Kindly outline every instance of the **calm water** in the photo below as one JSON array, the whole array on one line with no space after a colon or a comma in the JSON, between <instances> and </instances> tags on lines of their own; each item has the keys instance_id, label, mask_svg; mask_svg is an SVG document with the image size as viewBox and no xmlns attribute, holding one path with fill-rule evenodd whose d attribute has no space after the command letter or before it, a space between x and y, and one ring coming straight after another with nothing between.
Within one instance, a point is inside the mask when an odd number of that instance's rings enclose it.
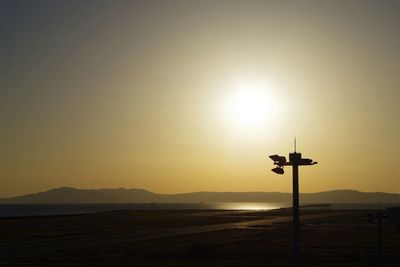
<instances>
[{"instance_id":1,"label":"calm water","mask_svg":"<svg viewBox=\"0 0 400 267\"><path fill-rule=\"evenodd\" d=\"M210 204L202 203L144 203L110 204L0 204L0 217L42 216L71 214L82 214L116 210L201 210L211 209L234 210L268 210L280 208L289 207L291 203L261 202L230 202L226 203L214 203ZM332 204L332 209L356 209L369 210L384 209L391 206L399 206L399 204L376 204L354 203L339 203L337 204Z\"/></svg>"}]
</instances>

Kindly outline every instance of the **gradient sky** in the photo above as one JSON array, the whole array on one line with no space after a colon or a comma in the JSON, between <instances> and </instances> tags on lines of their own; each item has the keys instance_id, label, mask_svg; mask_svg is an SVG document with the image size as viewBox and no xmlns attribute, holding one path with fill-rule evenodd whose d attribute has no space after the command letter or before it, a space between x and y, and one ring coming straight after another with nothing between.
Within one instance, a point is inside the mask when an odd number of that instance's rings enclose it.
<instances>
[{"instance_id":1,"label":"gradient sky","mask_svg":"<svg viewBox=\"0 0 400 267\"><path fill-rule=\"evenodd\" d=\"M272 162L266 157L271 154L287 154L293 150L293 136L297 134L299 151L319 162L317 166L300 169L300 188L302 193L338 189L353 189L367 191L400 192L399 152L400 148L400 1L178 1L60 1L0 0L0 197L11 196L63 186L83 188L142 188L157 192L168 193L195 191L291 191L291 170L282 177L271 173ZM244 125L223 108L239 85L243 87L260 86L269 98L267 105L279 105L279 110L272 109L260 125Z\"/></svg>"}]
</instances>

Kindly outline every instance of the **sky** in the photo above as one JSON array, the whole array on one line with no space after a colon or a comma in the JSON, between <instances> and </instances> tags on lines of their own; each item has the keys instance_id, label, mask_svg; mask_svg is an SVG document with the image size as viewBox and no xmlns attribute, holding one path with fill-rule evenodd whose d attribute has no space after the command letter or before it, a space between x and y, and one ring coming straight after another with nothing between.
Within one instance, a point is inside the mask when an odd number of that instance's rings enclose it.
<instances>
[{"instance_id":1,"label":"sky","mask_svg":"<svg viewBox=\"0 0 400 267\"><path fill-rule=\"evenodd\" d=\"M286 155L293 151L293 137L297 136L297 150L320 164L300 169L300 192L315 192L340 189L368 191L400 192L400 169L398 164L400 147L400 74L400 1L241 1L230 0L200 1L151 1L0 0L0 197L7 197L65 186L81 188L141 188L160 193L173 193L197 191L291 191L291 169L282 177L269 171L273 166L267 155L276 154Z\"/></svg>"}]
</instances>

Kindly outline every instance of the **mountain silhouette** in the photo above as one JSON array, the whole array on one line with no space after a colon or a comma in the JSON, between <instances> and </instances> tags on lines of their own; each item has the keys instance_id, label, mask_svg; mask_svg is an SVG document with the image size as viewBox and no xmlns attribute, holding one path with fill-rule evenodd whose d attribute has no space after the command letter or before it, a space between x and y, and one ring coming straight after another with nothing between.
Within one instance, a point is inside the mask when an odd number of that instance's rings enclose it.
<instances>
[{"instance_id":1,"label":"mountain silhouette","mask_svg":"<svg viewBox=\"0 0 400 267\"><path fill-rule=\"evenodd\" d=\"M35 203L39 204L64 203L118 203L141 202L178 203L185 203L202 202L206 203L223 202L290 202L292 198L292 193L268 192L198 192L175 194L161 194L155 193L142 189L126 189L122 188L116 189L79 189L68 187L61 187L42 192L7 198L0 198L0 204L24 204ZM304 193L300 194L301 202L306 203L317 203L315 202L336 203L400 203L400 194L393 193L373 192L363 192L352 190L336 190L314 193Z\"/></svg>"}]
</instances>

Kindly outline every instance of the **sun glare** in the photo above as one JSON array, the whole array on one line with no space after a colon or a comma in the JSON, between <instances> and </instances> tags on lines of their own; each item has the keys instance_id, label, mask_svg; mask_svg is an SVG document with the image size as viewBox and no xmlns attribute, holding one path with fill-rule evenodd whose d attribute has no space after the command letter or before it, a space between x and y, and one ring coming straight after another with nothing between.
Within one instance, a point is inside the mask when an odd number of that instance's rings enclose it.
<instances>
[{"instance_id":1,"label":"sun glare","mask_svg":"<svg viewBox=\"0 0 400 267\"><path fill-rule=\"evenodd\" d=\"M272 122L272 120L276 118L281 108L277 100L273 96L271 89L261 84L249 83L239 83L237 86L235 91L229 96L227 98L225 105L225 117L233 123L237 127L247 129L261 128Z\"/></svg>"},{"instance_id":2,"label":"sun glare","mask_svg":"<svg viewBox=\"0 0 400 267\"><path fill-rule=\"evenodd\" d=\"M244 124L260 123L267 114L267 110L266 103L264 103L263 95L259 92L250 90L244 90L236 93L231 99L232 103L231 102L232 108L231 106L233 116L237 119L239 123Z\"/></svg>"}]
</instances>

